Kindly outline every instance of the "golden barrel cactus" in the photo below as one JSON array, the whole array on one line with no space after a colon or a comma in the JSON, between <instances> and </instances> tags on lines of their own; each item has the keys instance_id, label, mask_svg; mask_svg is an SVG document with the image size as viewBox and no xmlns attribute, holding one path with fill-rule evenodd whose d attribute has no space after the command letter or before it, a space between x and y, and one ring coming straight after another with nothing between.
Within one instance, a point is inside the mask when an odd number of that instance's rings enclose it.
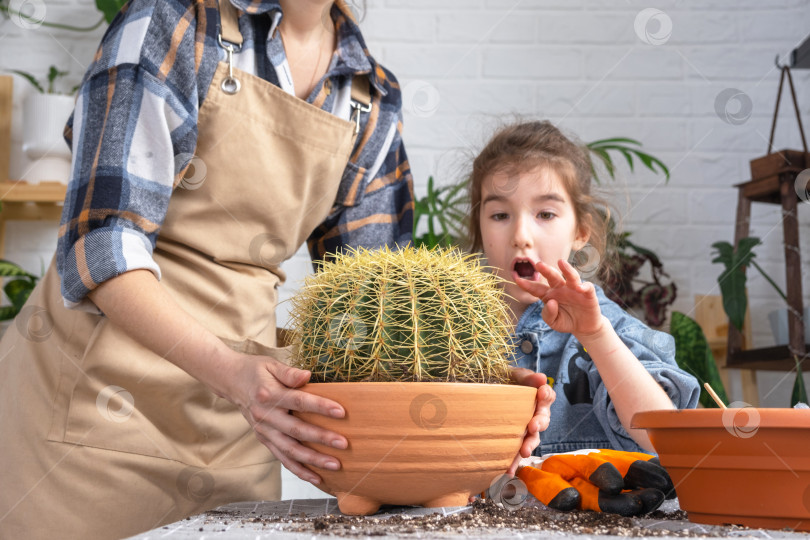
<instances>
[{"instance_id":1,"label":"golden barrel cactus","mask_svg":"<svg viewBox=\"0 0 810 540\"><path fill-rule=\"evenodd\" d=\"M294 367L312 371L312 382L393 381L433 381L507 383L511 351L509 318L498 277L484 270L475 256L462 254L459 250L410 248L399 250L349 250L322 266L319 272L308 277L301 291L292 299L291 322Z\"/></svg>"}]
</instances>

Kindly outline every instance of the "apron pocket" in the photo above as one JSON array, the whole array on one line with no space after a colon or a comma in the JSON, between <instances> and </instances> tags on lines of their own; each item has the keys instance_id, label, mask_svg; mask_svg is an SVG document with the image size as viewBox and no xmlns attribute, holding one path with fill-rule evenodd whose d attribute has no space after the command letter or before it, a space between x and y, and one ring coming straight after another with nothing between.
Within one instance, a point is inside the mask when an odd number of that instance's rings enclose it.
<instances>
[{"instance_id":1,"label":"apron pocket","mask_svg":"<svg viewBox=\"0 0 810 540\"><path fill-rule=\"evenodd\" d=\"M275 461L273 454L256 439L250 426L233 404L216 396L194 378L167 360L151 352L127 336L104 318L90 340L79 368L81 372L72 388L64 432L64 442L172 460L199 467L238 467Z\"/></svg>"}]
</instances>

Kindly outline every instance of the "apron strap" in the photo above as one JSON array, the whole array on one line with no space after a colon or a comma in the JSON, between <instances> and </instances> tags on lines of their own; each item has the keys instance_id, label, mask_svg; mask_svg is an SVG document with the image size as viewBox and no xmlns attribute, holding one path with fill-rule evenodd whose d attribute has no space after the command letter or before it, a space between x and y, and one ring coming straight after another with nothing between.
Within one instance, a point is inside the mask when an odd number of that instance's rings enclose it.
<instances>
[{"instance_id":1,"label":"apron strap","mask_svg":"<svg viewBox=\"0 0 810 540\"><path fill-rule=\"evenodd\" d=\"M243 38L239 29L238 20L238 14L237 10L230 0L219 0L219 6L221 27L220 34L222 40L235 45L241 48L243 42Z\"/></svg>"},{"instance_id":2,"label":"apron strap","mask_svg":"<svg viewBox=\"0 0 810 540\"><path fill-rule=\"evenodd\" d=\"M355 123L355 135L359 134L360 130L360 113L369 113L372 109L370 93L370 85L368 76L364 75L355 75L352 79L351 97L352 119Z\"/></svg>"},{"instance_id":3,"label":"apron strap","mask_svg":"<svg viewBox=\"0 0 810 540\"><path fill-rule=\"evenodd\" d=\"M234 76L233 67L233 53L241 51L243 40L238 24L238 14L236 8L232 4L230 0L219 0L218 4L219 6L220 23L218 29L217 39L219 46L226 51L229 72L227 77L223 80L220 86L223 92L230 95L238 93L241 87L240 81Z\"/></svg>"},{"instance_id":4,"label":"apron strap","mask_svg":"<svg viewBox=\"0 0 810 540\"><path fill-rule=\"evenodd\" d=\"M352 82L351 97L352 101L357 102L365 106L369 106L371 103L369 78L365 75L359 75L357 76L353 76Z\"/></svg>"}]
</instances>

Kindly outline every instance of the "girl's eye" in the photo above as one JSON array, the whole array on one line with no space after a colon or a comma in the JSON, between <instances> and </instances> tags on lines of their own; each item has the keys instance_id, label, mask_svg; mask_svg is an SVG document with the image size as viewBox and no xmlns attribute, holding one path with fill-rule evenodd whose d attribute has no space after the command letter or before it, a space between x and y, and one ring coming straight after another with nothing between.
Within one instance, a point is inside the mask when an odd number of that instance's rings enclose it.
<instances>
[{"instance_id":1,"label":"girl's eye","mask_svg":"<svg viewBox=\"0 0 810 540\"><path fill-rule=\"evenodd\" d=\"M538 213L539 217L544 220L548 220L552 219L556 216L553 212L547 211L542 211Z\"/></svg>"},{"instance_id":2,"label":"girl's eye","mask_svg":"<svg viewBox=\"0 0 810 540\"><path fill-rule=\"evenodd\" d=\"M508 214L503 212L499 212L492 215L492 219L496 221L500 221L504 220L508 218Z\"/></svg>"}]
</instances>

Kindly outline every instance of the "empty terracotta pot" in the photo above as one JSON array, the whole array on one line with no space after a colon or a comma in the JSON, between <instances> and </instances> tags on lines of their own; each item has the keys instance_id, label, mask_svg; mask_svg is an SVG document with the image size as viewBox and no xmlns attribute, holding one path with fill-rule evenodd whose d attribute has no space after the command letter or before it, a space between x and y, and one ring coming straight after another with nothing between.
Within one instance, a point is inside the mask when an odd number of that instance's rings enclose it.
<instances>
[{"instance_id":1,"label":"empty terracotta pot","mask_svg":"<svg viewBox=\"0 0 810 540\"><path fill-rule=\"evenodd\" d=\"M294 413L305 420L344 435L349 443L346 451L311 443L304 443L317 451L336 457L343 465L339 471L313 469L323 480L320 488L336 497L342 513L356 515L367 515L376 512L382 504L431 506L466 506L469 497L487 489L509 466L519 450L526 428L535 408L536 389L524 386L468 383L361 382L357 383L317 383L304 386L304 391L331 399L341 404L347 413L341 420L310 413Z\"/></svg>"},{"instance_id":2,"label":"empty terracotta pot","mask_svg":"<svg viewBox=\"0 0 810 540\"><path fill-rule=\"evenodd\" d=\"M636 414L632 420L632 427L646 429L663 465L672 477L682 509L688 512L689 521L712 524L737 524L754 527L810 531L810 414L809 409L770 409L746 407L742 408L651 411Z\"/></svg>"}]
</instances>

